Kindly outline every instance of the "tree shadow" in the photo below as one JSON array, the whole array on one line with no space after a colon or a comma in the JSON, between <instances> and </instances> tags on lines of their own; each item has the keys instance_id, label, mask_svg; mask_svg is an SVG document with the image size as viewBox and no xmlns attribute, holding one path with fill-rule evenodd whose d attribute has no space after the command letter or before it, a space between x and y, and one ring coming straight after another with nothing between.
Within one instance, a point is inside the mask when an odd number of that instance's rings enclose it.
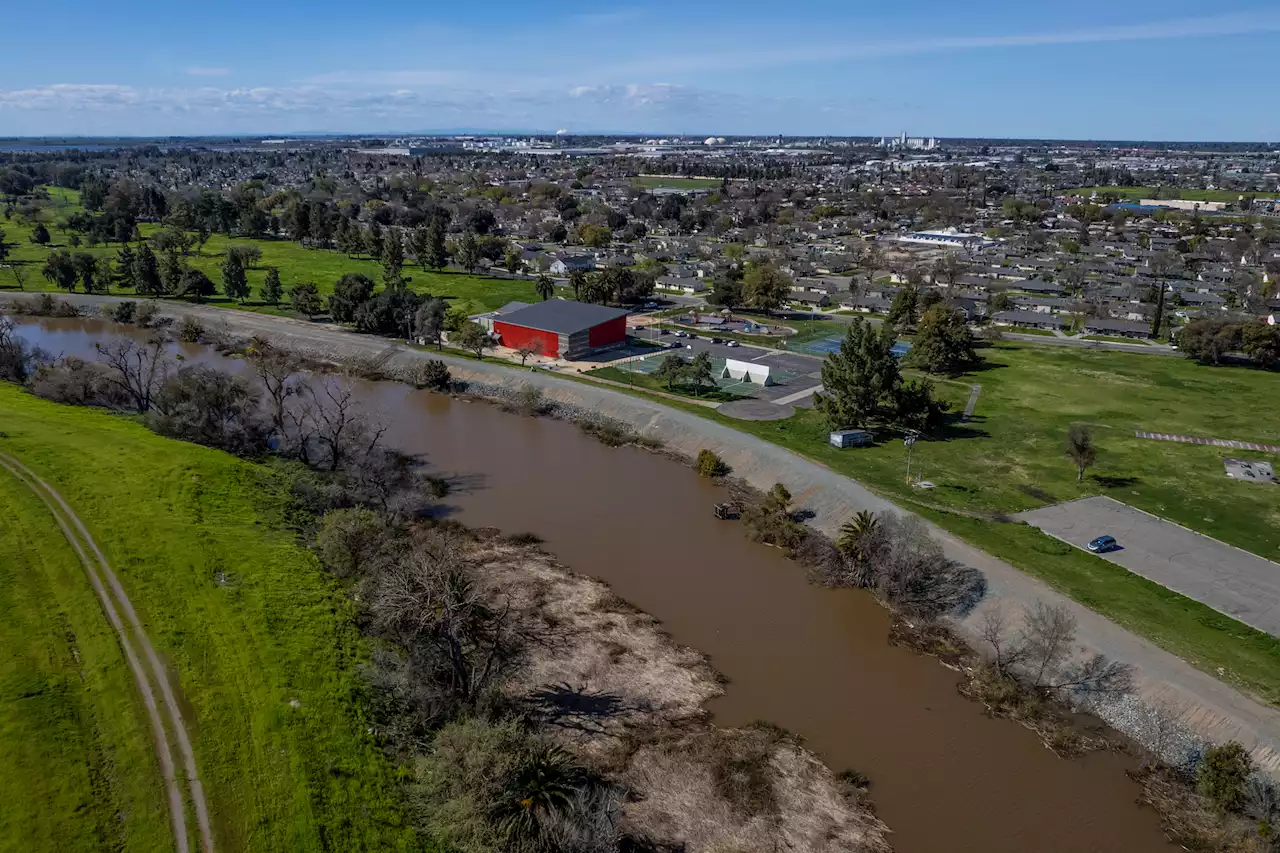
<instances>
[{"instance_id":1,"label":"tree shadow","mask_svg":"<svg viewBox=\"0 0 1280 853\"><path fill-rule=\"evenodd\" d=\"M1111 489L1128 487L1139 484L1141 481L1139 477L1131 476L1115 476L1101 475L1093 474L1090 478L1103 488Z\"/></svg>"},{"instance_id":2,"label":"tree shadow","mask_svg":"<svg viewBox=\"0 0 1280 853\"><path fill-rule=\"evenodd\" d=\"M602 730L604 721L627 714L647 710L638 706L625 702L622 697L614 693L576 688L563 682L531 692L525 698L531 709L548 724L567 729L594 733Z\"/></svg>"}]
</instances>

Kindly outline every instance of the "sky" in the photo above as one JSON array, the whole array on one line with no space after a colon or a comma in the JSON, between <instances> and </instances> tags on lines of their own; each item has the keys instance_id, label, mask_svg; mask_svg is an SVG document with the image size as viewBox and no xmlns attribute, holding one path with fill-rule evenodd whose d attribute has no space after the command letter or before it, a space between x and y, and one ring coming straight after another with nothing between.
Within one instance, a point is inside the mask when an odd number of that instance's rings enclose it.
<instances>
[{"instance_id":1,"label":"sky","mask_svg":"<svg viewBox=\"0 0 1280 853\"><path fill-rule=\"evenodd\" d=\"M12 4L2 15L5 34L0 52L0 136L77 135L285 134L306 132L405 133L464 129L706 135L892 135L1135 140L1280 141L1280 90L1277 86L1280 4L1170 0L1074 0L1067 2L784 0L646 0L635 5L495 0L453 3L329 0L221 0L205 4L121 0L45 0Z\"/></svg>"}]
</instances>

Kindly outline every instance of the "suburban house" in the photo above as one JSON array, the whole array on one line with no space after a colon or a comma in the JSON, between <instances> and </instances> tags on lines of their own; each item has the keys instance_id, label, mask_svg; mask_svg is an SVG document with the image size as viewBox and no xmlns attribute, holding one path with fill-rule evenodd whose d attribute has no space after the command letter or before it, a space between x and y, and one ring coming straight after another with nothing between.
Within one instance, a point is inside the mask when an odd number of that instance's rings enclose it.
<instances>
[{"instance_id":1,"label":"suburban house","mask_svg":"<svg viewBox=\"0 0 1280 853\"><path fill-rule=\"evenodd\" d=\"M596 266L595 259L589 256L581 255L566 255L556 259L550 264L549 272L554 275L567 275L573 272L589 272L594 270Z\"/></svg>"},{"instance_id":2,"label":"suburban house","mask_svg":"<svg viewBox=\"0 0 1280 853\"><path fill-rule=\"evenodd\" d=\"M1149 337L1151 324L1129 320L1106 318L1091 318L1085 322L1085 329L1086 333L1128 337L1140 339Z\"/></svg>"},{"instance_id":3,"label":"suburban house","mask_svg":"<svg viewBox=\"0 0 1280 853\"><path fill-rule=\"evenodd\" d=\"M1007 310L994 313L991 319L997 324L1018 327L1058 330L1065 328L1065 321L1057 315L1032 311Z\"/></svg>"}]
</instances>

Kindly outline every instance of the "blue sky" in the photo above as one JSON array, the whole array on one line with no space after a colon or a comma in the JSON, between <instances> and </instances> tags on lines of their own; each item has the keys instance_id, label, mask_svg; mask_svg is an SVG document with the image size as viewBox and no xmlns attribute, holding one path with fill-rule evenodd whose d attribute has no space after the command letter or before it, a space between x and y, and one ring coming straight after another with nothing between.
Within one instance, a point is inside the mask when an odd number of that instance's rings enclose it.
<instances>
[{"instance_id":1,"label":"blue sky","mask_svg":"<svg viewBox=\"0 0 1280 853\"><path fill-rule=\"evenodd\" d=\"M633 6L499 0L465 3L220 0L215 4L85 0L16 3L3 15L5 35L0 54L0 135L282 133L298 131L389 132L468 128L708 134L838 134L1140 139L1280 141L1280 94L1275 87L1280 4L1135 0L1048 2L807 0L714 2L651 0Z\"/></svg>"}]
</instances>

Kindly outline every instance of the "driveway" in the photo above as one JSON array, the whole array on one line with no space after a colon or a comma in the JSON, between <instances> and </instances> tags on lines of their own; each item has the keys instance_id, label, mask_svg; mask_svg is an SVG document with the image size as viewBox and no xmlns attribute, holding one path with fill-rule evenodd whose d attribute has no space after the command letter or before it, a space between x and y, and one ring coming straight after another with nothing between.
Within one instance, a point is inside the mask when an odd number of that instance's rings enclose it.
<instances>
[{"instance_id":1,"label":"driveway","mask_svg":"<svg viewBox=\"0 0 1280 853\"><path fill-rule=\"evenodd\" d=\"M1021 513L1018 517L1057 538L1081 548L1096 536L1109 535L1116 537L1121 549L1102 555L1105 559L1254 627L1280 637L1280 565L1106 497L1091 497Z\"/></svg>"}]
</instances>

